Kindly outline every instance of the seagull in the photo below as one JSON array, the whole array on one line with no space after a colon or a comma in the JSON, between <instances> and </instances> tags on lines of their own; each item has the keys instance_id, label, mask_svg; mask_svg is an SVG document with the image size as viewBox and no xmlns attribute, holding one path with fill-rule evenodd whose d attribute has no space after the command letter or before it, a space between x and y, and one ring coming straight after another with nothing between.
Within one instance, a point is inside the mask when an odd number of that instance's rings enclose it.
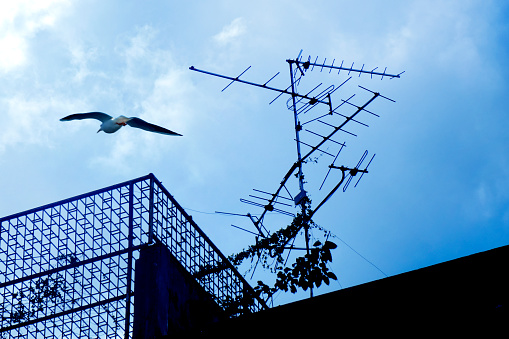
<instances>
[{"instance_id":1,"label":"seagull","mask_svg":"<svg viewBox=\"0 0 509 339\"><path fill-rule=\"evenodd\" d=\"M122 115L114 119L113 117L105 113L99 112L90 112L86 113L75 113L60 119L60 121L66 121L88 119L95 119L102 122L100 128L97 132L103 131L110 134L116 132L123 126L128 125L135 128L139 128L148 131L168 135L182 136L182 135L167 129L147 122L137 117L126 117Z\"/></svg>"}]
</instances>

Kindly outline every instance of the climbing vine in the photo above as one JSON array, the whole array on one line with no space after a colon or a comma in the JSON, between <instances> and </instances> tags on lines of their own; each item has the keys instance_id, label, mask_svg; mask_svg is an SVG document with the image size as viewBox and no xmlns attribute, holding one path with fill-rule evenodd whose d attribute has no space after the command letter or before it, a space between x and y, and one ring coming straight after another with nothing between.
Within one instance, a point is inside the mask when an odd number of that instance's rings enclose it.
<instances>
[{"instance_id":1,"label":"climbing vine","mask_svg":"<svg viewBox=\"0 0 509 339\"><path fill-rule=\"evenodd\" d=\"M305 197L303 211L298 213L289 225L273 233L269 236L261 239L257 239L257 242L240 252L229 257L230 261L237 267L249 258L252 262L256 259L265 268L276 274L276 280L272 288L260 280L254 288L256 294L268 298L278 291L296 293L299 288L306 290L315 286L320 287L322 283L329 284L331 280L337 280L336 275L328 269L327 263L332 262L331 250L337 247L335 243L327 240L323 243L317 240L307 251L305 255L296 258L294 263L287 267L283 255L285 250L295 248L290 244L303 229L320 228L312 220L311 200Z\"/></svg>"},{"instance_id":2,"label":"climbing vine","mask_svg":"<svg viewBox=\"0 0 509 339\"><path fill-rule=\"evenodd\" d=\"M38 313L42 311L46 308L61 302L65 302L65 294L67 290L67 285L63 276L57 273L47 277L43 277L31 282L27 290L13 293L12 310L2 310L2 320L10 319L12 322L16 323L30 320L36 317Z\"/></svg>"}]
</instances>

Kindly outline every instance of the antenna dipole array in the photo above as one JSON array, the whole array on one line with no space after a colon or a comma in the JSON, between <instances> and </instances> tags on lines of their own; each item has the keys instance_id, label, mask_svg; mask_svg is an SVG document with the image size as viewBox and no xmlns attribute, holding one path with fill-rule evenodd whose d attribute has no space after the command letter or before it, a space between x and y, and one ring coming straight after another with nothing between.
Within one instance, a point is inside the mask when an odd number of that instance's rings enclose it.
<instances>
[{"instance_id":1,"label":"antenna dipole array","mask_svg":"<svg viewBox=\"0 0 509 339\"><path fill-rule=\"evenodd\" d=\"M363 64L361 68L354 68L354 62L350 67L344 66L344 60L337 66L334 59L330 64L326 58L319 64L317 56L313 62L310 55L304 62L301 51L297 58L285 60L289 66L290 85L285 88L278 88L268 84L280 74L280 71L263 83L258 83L245 80L240 78L252 67L248 67L236 77L223 75L199 69L191 65L190 70L225 79L231 81L221 90L224 91L234 83L240 83L261 88L279 93L269 104L274 102L283 95L288 95L287 108L293 113L297 159L290 167L274 193L254 189L256 195L249 195L249 199L240 199L243 203L262 208L261 214L257 217L250 214L242 215L249 217L256 229L258 236L267 237L271 234L264 225L263 220L268 212L274 212L290 216L296 215L288 209L295 208L300 208L302 215L307 215L308 221L330 198L338 189L343 184L343 191L346 191L354 177L359 175L355 188L368 169L375 155L372 155L366 166L361 167L368 155L367 149L354 167L337 166L336 162L346 143L334 140L340 131L356 137L356 134L345 129L346 125L356 124L367 127L369 126L358 117L363 112L376 117L380 116L366 108L377 98L382 98L393 102L395 101L363 86L357 86L371 96L361 104L356 104L355 93L346 99L339 99L337 106L332 97L335 93L352 79L353 75L369 75L371 80L376 77L392 79L399 78L404 72L396 74L387 72L387 66L381 73L377 67L370 70ZM321 184L319 190L323 188L332 171L340 170L341 178L317 205L311 208L311 212L306 213L308 199L304 180L303 165L317 152L329 156L333 159ZM325 70L335 71L339 74L343 74L348 77L338 85L331 85L322 90L322 82L304 94L299 91L299 86L304 76L315 69L321 72ZM319 138L319 142L312 143L304 142L300 136L304 132ZM298 189L296 194L290 194L294 189L287 184L292 175L298 178ZM306 245L305 250L309 253L309 237L307 223L304 223L305 241ZM307 113L318 107L324 108L321 113L309 118ZM326 128L326 132L319 132L311 128L318 124ZM338 148L337 152L331 153L329 145ZM354 107L354 111L349 113L345 111L347 107ZM301 145L309 148L308 152L303 152Z\"/></svg>"},{"instance_id":2,"label":"antenna dipole array","mask_svg":"<svg viewBox=\"0 0 509 339\"><path fill-rule=\"evenodd\" d=\"M370 71L364 69L365 64L362 65L361 69L353 69L354 63L349 68L343 66L344 60L342 61L340 66L334 66L335 58L330 65L326 63L326 57L322 64L317 63L318 59L318 56L316 57L315 62L311 62L311 57L309 56L307 61L303 62L302 61L299 54L299 57L294 60L288 59L287 62L290 63L295 63L302 73L304 73L303 68L306 72L311 66L311 72L315 66L320 68L322 72L324 68L329 69L329 73L333 70L338 70L338 75L342 71L348 71L349 76L351 72L358 73L359 78L363 74L369 74L373 79L373 76L381 76L382 81L384 77L388 77L391 79L396 78L400 78L404 71L398 74L390 74L386 72L387 66L383 72L375 72L379 68L376 67Z\"/></svg>"}]
</instances>

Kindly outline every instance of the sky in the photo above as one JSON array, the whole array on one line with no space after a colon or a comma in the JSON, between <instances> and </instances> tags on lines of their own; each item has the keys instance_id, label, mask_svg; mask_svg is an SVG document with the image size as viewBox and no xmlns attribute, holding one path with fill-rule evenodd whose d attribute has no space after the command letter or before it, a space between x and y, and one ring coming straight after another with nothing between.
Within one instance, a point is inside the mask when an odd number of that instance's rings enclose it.
<instances>
[{"instance_id":1,"label":"sky","mask_svg":"<svg viewBox=\"0 0 509 339\"><path fill-rule=\"evenodd\" d=\"M263 84L279 71L279 75L269 84L280 89L290 86L290 74L287 60L302 56L352 65L402 74L399 80L355 75L332 97L338 105L355 93L352 103L360 105L371 97L360 85L395 100L376 99L368 108L381 117L366 113L358 118L370 127L352 123L349 133L338 134L335 139L346 144L335 165L354 166L365 150L376 156L358 187L336 192L314 217L316 223L331 233L330 239L337 244L330 267L339 280L315 290L315 296L509 244L509 135L506 131L509 115L504 99L509 89L509 4L503 1L416 0L406 1L230 1L80 1L48 0L3 2L0 11L0 216L5 216L152 173L164 185L226 256L253 244L254 236L230 225L255 231L248 218L215 213L259 214L261 209L239 202L253 194L253 188L273 193L296 158L293 113L287 108L287 96L270 103L277 93L238 82L222 92L229 81L189 70L189 66L234 77L251 67L240 79ZM155 134L127 127L114 134L97 133L98 121L58 121L69 113L99 111L113 115L136 116L183 134L182 138ZM323 153L304 167L307 191L315 205L327 191L318 189L332 159ZM305 92L319 84L339 86L349 75L315 70L304 75L298 88ZM292 219L273 213L263 222L272 232L288 224ZM275 295L275 305L306 298L308 293L288 294ZM329 190L339 181L340 173L334 171L327 180ZM309 144L320 140L303 133ZM352 106L344 105L341 112L351 114ZM325 133L327 126L317 126L315 131ZM329 152L338 152L331 143ZM312 237L322 239L317 230Z\"/></svg>"}]
</instances>

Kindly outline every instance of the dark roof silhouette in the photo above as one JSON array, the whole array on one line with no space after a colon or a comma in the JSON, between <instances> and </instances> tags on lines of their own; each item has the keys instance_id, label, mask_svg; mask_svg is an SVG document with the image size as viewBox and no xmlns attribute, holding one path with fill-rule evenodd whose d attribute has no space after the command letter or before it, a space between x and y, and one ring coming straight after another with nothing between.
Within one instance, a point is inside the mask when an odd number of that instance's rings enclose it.
<instances>
[{"instance_id":1,"label":"dark roof silhouette","mask_svg":"<svg viewBox=\"0 0 509 339\"><path fill-rule=\"evenodd\" d=\"M509 246L505 246L390 277L284 305L239 318L220 323L206 334L220 334L227 337L242 333L249 333L250 337L262 336L296 338L313 337L339 337L343 335L361 337L368 335L388 334L413 338L417 334L429 334L438 337L453 335L478 333L484 336L492 334L500 335L509 331L509 276L508 272L509 254Z\"/></svg>"}]
</instances>

